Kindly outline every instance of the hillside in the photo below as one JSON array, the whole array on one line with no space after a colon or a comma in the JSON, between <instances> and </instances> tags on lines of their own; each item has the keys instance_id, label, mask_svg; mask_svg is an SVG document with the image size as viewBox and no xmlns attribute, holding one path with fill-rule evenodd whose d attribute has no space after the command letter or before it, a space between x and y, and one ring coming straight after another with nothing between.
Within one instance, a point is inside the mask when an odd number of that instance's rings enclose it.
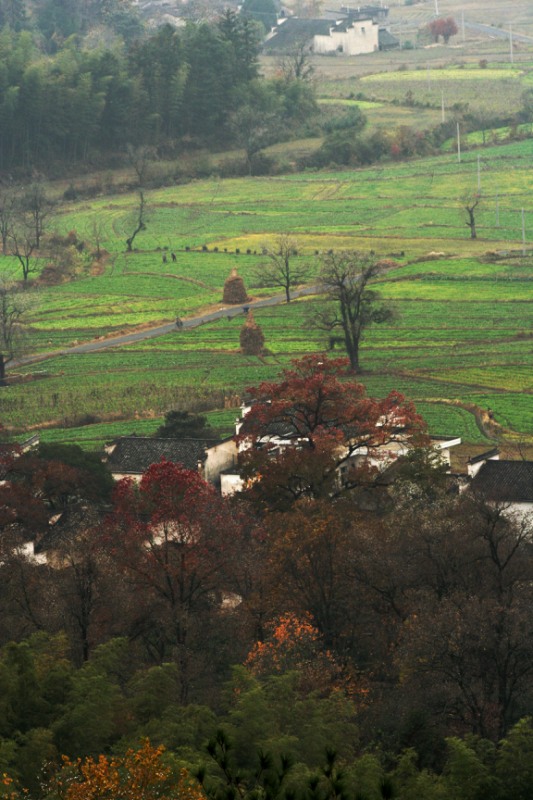
<instances>
[{"instance_id":1,"label":"hillside","mask_svg":"<svg viewBox=\"0 0 533 800\"><path fill-rule=\"evenodd\" d=\"M65 205L55 225L90 241L95 218L105 221L101 244L109 255L96 271L63 284L39 287L39 306L33 311L27 352L63 351L76 343L174 320L177 313L184 319L221 306L223 282L235 265L253 298L276 293L256 282L263 244L284 231L298 239L299 260L309 265L311 282L322 251L348 249L373 250L392 265L378 289L397 309L396 321L371 331L363 343L364 380L371 393L381 394L395 387L414 399L435 433L456 434L473 443L494 435L515 440L533 434L531 391L531 313L533 274L531 256L522 257L521 209L525 208L526 236L531 237L530 169L533 140L481 150L482 199L477 219L478 239L469 240L463 199L476 187L479 150L465 153L459 163L455 154L362 170L297 174L278 178L214 179L147 192L149 219L133 253L124 253L135 198L126 194ZM219 409L246 386L276 374L287 359L328 346L326 339L312 324L313 298L255 312L266 336L266 357L243 356L239 351L240 317L226 319L128 346L85 355L65 353L15 370L21 378L2 390L3 417L19 430L124 419L123 430L135 430L134 417L159 417L173 405ZM57 432L59 439L91 439L90 429ZM115 424L94 430L95 444L120 429ZM480 413L489 411L499 427L479 429Z\"/></svg>"}]
</instances>

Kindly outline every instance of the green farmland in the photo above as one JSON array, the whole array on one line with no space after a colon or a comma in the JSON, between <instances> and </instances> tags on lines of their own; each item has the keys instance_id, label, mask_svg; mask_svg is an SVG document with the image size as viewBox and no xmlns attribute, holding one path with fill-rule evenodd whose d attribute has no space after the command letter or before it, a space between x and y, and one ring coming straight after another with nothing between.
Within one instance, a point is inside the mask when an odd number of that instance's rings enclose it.
<instances>
[{"instance_id":1,"label":"green farmland","mask_svg":"<svg viewBox=\"0 0 533 800\"><path fill-rule=\"evenodd\" d=\"M533 139L464 154L460 162L454 154L364 170L294 174L282 177L200 181L146 193L148 212L146 229L135 239L136 251L125 254L125 241L131 230L136 195L118 195L63 206L54 224L65 232L74 230L89 242L95 218L105 225L102 245L109 254L104 264L83 277L58 285L41 287L31 320L27 352L56 355L10 369L11 382L0 391L0 418L18 435L41 428L43 439L80 442L94 447L120 433L153 432L164 412L175 406L205 411L227 408L213 420L225 431L231 430L237 396L245 387L275 376L291 358L327 347L325 337L313 324L315 296L254 312L264 331L267 351L261 359L242 355L238 347L242 315L91 354L62 353L71 345L155 325L221 307L223 281L236 266L252 298L279 293L279 289L260 286L261 247L280 233L290 233L298 242L298 261L307 265L311 285L318 268L318 252L343 249L370 250L394 263L379 287L396 312L395 322L370 330L362 346L363 380L371 394L382 395L395 387L414 400L434 433L459 435L472 444L488 443L493 436L509 442L533 441L533 258L522 255L522 218L528 242L533 240L533 202L531 198ZM464 205L477 191L479 178L481 198L476 217L478 239L469 240ZM489 430L478 423L488 409L496 424ZM3 274L17 274L12 258L2 262Z\"/></svg>"}]
</instances>

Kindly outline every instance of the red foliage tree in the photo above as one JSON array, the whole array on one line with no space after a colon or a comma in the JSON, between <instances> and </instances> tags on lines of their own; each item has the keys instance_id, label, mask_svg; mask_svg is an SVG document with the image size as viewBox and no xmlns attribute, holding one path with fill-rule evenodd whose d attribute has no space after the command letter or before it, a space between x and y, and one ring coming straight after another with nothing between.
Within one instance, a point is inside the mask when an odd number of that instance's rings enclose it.
<instances>
[{"instance_id":1,"label":"red foliage tree","mask_svg":"<svg viewBox=\"0 0 533 800\"><path fill-rule=\"evenodd\" d=\"M129 479L120 480L115 491L113 511L106 535L117 563L134 590L133 601L136 605L137 626L144 624L149 633L155 635L160 658L175 657L180 667L182 684L182 701L187 700L190 674L190 637L201 614L217 613L223 599L227 572L235 562L235 550L238 546L238 524L220 497L197 473L172 462L162 461L148 469L138 484Z\"/></svg>"},{"instance_id":2,"label":"red foliage tree","mask_svg":"<svg viewBox=\"0 0 533 800\"><path fill-rule=\"evenodd\" d=\"M266 382L247 390L257 401L246 416L238 438L244 447L241 459L245 478L249 479L251 489L279 508L285 507L301 497L332 497L356 486L376 473L376 469L369 467L369 456L386 463L392 458L395 450L426 443L424 422L411 404L399 392L391 392L384 400L369 398L363 385L355 381L349 370L349 359L328 359L324 354L307 356L292 362L292 368L284 371L282 379L275 383Z\"/></svg>"},{"instance_id":3,"label":"red foliage tree","mask_svg":"<svg viewBox=\"0 0 533 800\"><path fill-rule=\"evenodd\" d=\"M451 16L446 18L438 18L432 21L428 24L428 28L435 42L438 42L440 37L442 36L444 43L447 44L450 38L458 33L458 28L455 21Z\"/></svg>"}]
</instances>

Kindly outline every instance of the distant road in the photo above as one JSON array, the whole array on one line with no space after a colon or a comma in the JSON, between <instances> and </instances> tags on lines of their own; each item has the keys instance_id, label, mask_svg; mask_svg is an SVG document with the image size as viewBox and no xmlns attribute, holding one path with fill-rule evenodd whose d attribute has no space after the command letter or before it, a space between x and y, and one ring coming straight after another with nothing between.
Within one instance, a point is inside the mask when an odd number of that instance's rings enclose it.
<instances>
[{"instance_id":1,"label":"distant road","mask_svg":"<svg viewBox=\"0 0 533 800\"><path fill-rule=\"evenodd\" d=\"M176 324L173 322L139 331L89 342L60 350L26 356L11 362L9 368L35 363L51 358L66 355L90 353L113 347L118 347L166 335L177 331ZM203 324L223 318L233 318L240 315L244 315L244 308L253 309L282 304L286 302L285 293L241 305L224 307L211 312L187 319L183 319L182 330L195 328ZM295 298L315 294L319 291L317 286L310 286L297 289L291 291L291 298Z\"/></svg>"},{"instance_id":2,"label":"distant road","mask_svg":"<svg viewBox=\"0 0 533 800\"><path fill-rule=\"evenodd\" d=\"M480 23L470 23L465 21L464 25L465 29L476 32L485 34L491 37L509 39L510 37L510 33L509 29L500 28ZM513 29L512 36L513 41L533 44L533 36L517 33Z\"/></svg>"}]
</instances>

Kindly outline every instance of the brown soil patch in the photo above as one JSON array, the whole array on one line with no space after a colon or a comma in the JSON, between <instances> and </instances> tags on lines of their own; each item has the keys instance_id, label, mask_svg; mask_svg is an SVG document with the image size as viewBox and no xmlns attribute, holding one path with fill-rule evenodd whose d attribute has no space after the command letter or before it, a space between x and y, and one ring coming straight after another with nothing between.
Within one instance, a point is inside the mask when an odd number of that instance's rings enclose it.
<instances>
[{"instance_id":1,"label":"brown soil patch","mask_svg":"<svg viewBox=\"0 0 533 800\"><path fill-rule=\"evenodd\" d=\"M93 261L90 268L90 275L94 276L103 275L112 256L106 251L101 251L101 255L100 259L96 258Z\"/></svg>"}]
</instances>

